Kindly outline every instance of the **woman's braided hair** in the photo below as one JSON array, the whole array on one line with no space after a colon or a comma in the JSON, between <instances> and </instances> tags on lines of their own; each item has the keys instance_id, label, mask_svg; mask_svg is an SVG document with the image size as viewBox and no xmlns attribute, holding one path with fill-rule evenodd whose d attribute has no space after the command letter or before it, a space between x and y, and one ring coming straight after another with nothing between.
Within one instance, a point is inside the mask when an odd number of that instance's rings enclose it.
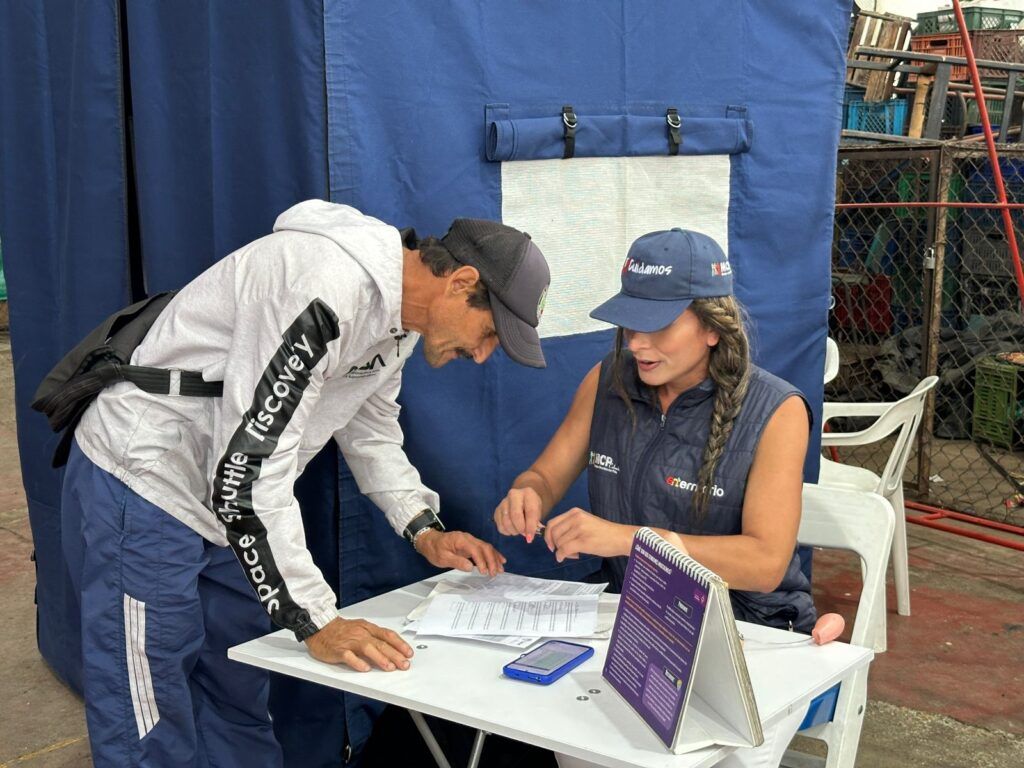
<instances>
[{"instance_id":1,"label":"woman's braided hair","mask_svg":"<svg viewBox=\"0 0 1024 768\"><path fill-rule=\"evenodd\" d=\"M719 332L719 343L710 349L709 374L716 386L709 433L696 483L697 487L693 497L693 506L696 522L702 521L707 513L717 466L723 454L735 420L740 413L748 388L750 377L750 344L744 325L741 304L732 296L693 300L691 307L704 327Z\"/></svg>"},{"instance_id":2,"label":"woman's braided hair","mask_svg":"<svg viewBox=\"0 0 1024 768\"><path fill-rule=\"evenodd\" d=\"M690 306L703 326L718 333L720 341L710 350L709 375L716 386L708 439L705 445L701 465L696 482L697 488L693 496L694 521L698 523L706 516L713 488L715 472L747 393L750 376L750 342L745 328L743 308L733 296L720 297L695 299ZM616 334L612 363L612 387L622 400L636 428L636 414L623 380L622 356L624 347L624 331L620 327Z\"/></svg>"}]
</instances>

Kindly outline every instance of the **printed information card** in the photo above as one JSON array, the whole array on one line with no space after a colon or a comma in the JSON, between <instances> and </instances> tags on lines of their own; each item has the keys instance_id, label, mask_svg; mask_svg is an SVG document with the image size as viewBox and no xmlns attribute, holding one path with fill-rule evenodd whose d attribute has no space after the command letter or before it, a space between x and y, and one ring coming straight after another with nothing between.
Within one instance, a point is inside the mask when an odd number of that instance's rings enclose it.
<instances>
[{"instance_id":1,"label":"printed information card","mask_svg":"<svg viewBox=\"0 0 1024 768\"><path fill-rule=\"evenodd\" d=\"M694 667L709 590L681 567L665 558L663 554L638 537L634 543L623 585L619 609L604 669L604 676L646 721L667 746L673 747L681 714L685 705Z\"/></svg>"}]
</instances>

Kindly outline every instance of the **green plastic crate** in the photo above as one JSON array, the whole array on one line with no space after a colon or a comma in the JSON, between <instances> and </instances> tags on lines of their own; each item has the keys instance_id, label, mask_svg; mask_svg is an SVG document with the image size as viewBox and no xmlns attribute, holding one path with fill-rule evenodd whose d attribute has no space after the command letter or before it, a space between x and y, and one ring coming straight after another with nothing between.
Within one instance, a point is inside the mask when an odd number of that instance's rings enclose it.
<instances>
[{"instance_id":1,"label":"green plastic crate","mask_svg":"<svg viewBox=\"0 0 1024 768\"><path fill-rule=\"evenodd\" d=\"M909 312L920 312L923 308L923 293L924 289L923 278L924 268L919 262L901 261L894 265L892 280L892 303ZM942 292L941 312L948 313L957 308L960 285L960 277L959 272L952 263L952 254L949 254L944 264Z\"/></svg>"},{"instance_id":2,"label":"green plastic crate","mask_svg":"<svg viewBox=\"0 0 1024 768\"><path fill-rule=\"evenodd\" d=\"M1004 109L1004 101L999 99L985 98L990 126L1001 126ZM977 124L981 124L981 117L978 105L977 100L972 98L967 100L967 104L966 121L968 125Z\"/></svg>"},{"instance_id":3,"label":"green plastic crate","mask_svg":"<svg viewBox=\"0 0 1024 768\"><path fill-rule=\"evenodd\" d=\"M1019 28L1024 21L1024 11L1012 9L973 7L963 9L964 16L968 31L995 29L1010 29ZM925 35L946 33L959 31L955 14L951 8L937 11L918 13L917 18L918 25L914 31L914 35Z\"/></svg>"},{"instance_id":4,"label":"green plastic crate","mask_svg":"<svg viewBox=\"0 0 1024 768\"><path fill-rule=\"evenodd\" d=\"M907 202L918 201L929 201L929 197L930 172L904 171L897 181L897 192L898 200ZM964 177L959 173L954 173L950 178L947 202L959 202L963 200L963 194L965 183ZM920 220L925 218L927 214L927 208L894 208L894 215L901 218L911 217ZM961 208L949 208L948 213L948 219L955 222L962 212Z\"/></svg>"},{"instance_id":5,"label":"green plastic crate","mask_svg":"<svg viewBox=\"0 0 1024 768\"><path fill-rule=\"evenodd\" d=\"M1024 368L989 357L981 359L976 366L975 376L972 435L975 441L984 441L1011 451L1021 443L1021 434L1018 426L1023 411L1020 397L1024 390L1018 383Z\"/></svg>"}]
</instances>

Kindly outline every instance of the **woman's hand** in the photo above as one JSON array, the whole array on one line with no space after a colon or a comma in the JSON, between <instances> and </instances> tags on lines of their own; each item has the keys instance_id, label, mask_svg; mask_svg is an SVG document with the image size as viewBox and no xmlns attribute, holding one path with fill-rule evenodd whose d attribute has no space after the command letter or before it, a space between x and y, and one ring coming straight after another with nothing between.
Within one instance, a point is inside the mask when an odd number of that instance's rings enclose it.
<instances>
[{"instance_id":1,"label":"woman's hand","mask_svg":"<svg viewBox=\"0 0 1024 768\"><path fill-rule=\"evenodd\" d=\"M577 559L581 553L605 557L626 556L630 553L633 537L639 527L614 523L599 517L579 508L575 508L552 519L545 528L544 537L549 549L555 553L557 562L562 562L567 558Z\"/></svg>"},{"instance_id":2,"label":"woman's hand","mask_svg":"<svg viewBox=\"0 0 1024 768\"><path fill-rule=\"evenodd\" d=\"M537 491L530 487L512 488L494 511L494 521L500 533L504 535L523 535L530 544L538 531L542 514L543 502Z\"/></svg>"}]
</instances>

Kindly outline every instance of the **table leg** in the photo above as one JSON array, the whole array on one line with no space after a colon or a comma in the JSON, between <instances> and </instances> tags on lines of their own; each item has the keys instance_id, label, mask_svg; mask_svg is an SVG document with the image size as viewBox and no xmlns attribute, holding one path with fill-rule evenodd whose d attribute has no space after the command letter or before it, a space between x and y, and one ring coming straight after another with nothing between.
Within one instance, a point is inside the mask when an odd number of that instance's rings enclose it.
<instances>
[{"instance_id":1,"label":"table leg","mask_svg":"<svg viewBox=\"0 0 1024 768\"><path fill-rule=\"evenodd\" d=\"M468 764L468 768L477 768L482 751L485 738L488 735L486 731L478 730L476 735Z\"/></svg>"},{"instance_id":2,"label":"table leg","mask_svg":"<svg viewBox=\"0 0 1024 768\"><path fill-rule=\"evenodd\" d=\"M441 748L421 713L411 710L407 710L409 713L439 768L451 768L449 763Z\"/></svg>"}]
</instances>

